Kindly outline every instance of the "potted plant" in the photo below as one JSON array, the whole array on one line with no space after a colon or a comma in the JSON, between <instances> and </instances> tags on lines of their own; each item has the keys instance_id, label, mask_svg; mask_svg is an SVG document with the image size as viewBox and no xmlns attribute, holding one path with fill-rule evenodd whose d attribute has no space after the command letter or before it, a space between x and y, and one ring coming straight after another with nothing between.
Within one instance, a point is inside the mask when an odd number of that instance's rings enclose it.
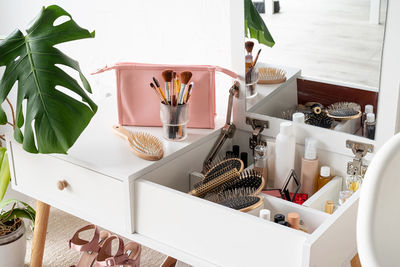
<instances>
[{"instance_id":1,"label":"potted plant","mask_svg":"<svg viewBox=\"0 0 400 267\"><path fill-rule=\"evenodd\" d=\"M28 29L24 32L18 29L0 41L0 66L5 66L5 70L0 80L0 103L7 101L11 109L11 116L6 114L0 105L0 124L12 126L14 138L17 142L21 143L24 150L31 153L61 153L66 154L68 150L75 142L97 111L97 106L89 97L86 92L91 93L91 88L80 68L79 63L53 46L62 43L85 38L93 38L96 34L80 27L65 10L58 6L54 5L43 8ZM3 200L10 180L10 173L6 149L1 147L0 152L0 262L0 266L23 266L26 246L24 218L34 223L36 214L34 209L27 204L17 200ZM15 83L18 83L15 114L11 101L7 98ZM76 71L81 83L57 66L62 65ZM75 95L64 93L66 90ZM0 139L4 140L4 135L0 135ZM62 17L68 20L57 20ZM64 90L58 90L60 85ZM22 103L26 101L26 106Z\"/></svg>"},{"instance_id":2,"label":"potted plant","mask_svg":"<svg viewBox=\"0 0 400 267\"><path fill-rule=\"evenodd\" d=\"M25 203L14 199L6 200L3 199L10 180L10 172L8 163L8 159L5 147L0 147L0 160L1 164L0 173L0 257L2 266L23 266L26 252L26 228L23 219L29 219L33 226L35 219L35 211L32 207ZM4 209L8 207L10 208L8 210Z\"/></svg>"}]
</instances>

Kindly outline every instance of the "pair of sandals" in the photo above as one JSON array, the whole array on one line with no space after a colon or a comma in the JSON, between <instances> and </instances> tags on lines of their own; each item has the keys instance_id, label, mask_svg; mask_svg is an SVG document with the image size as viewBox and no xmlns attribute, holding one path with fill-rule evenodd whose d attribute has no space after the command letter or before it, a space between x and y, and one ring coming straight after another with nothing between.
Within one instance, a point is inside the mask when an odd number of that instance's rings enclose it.
<instances>
[{"instance_id":1,"label":"pair of sandals","mask_svg":"<svg viewBox=\"0 0 400 267\"><path fill-rule=\"evenodd\" d=\"M69 242L70 249L82 252L80 259L75 267L91 267L96 260L96 267L112 266L139 267L140 265L140 261L141 245L135 242L128 242L126 245L118 235L113 235L106 231L102 231L95 225L87 225L77 231ZM85 231L94 230L93 237L91 241L80 239L79 234ZM118 240L118 248L116 253L112 255L112 240Z\"/></svg>"}]
</instances>

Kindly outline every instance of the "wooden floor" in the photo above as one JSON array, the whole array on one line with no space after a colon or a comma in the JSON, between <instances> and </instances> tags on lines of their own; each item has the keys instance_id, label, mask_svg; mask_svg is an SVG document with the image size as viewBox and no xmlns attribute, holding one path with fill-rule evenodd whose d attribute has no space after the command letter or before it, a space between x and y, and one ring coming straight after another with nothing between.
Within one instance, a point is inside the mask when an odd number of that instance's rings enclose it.
<instances>
[{"instance_id":1,"label":"wooden floor","mask_svg":"<svg viewBox=\"0 0 400 267\"><path fill-rule=\"evenodd\" d=\"M275 40L276 44L273 48L264 47L259 60L267 63L290 66L301 68L304 76L344 82L374 87L378 87L381 56L384 28L384 24L374 25L369 23L369 0L280 0L281 13L272 15L262 15ZM385 18L386 8L386 1L383 0L382 17Z\"/></svg>"}]
</instances>

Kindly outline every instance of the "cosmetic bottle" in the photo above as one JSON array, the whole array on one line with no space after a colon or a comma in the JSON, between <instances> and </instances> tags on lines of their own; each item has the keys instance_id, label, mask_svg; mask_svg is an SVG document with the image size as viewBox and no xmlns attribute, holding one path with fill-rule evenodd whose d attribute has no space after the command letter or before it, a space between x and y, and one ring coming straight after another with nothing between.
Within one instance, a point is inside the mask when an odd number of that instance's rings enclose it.
<instances>
[{"instance_id":1,"label":"cosmetic bottle","mask_svg":"<svg viewBox=\"0 0 400 267\"><path fill-rule=\"evenodd\" d=\"M362 183L362 178L360 176L356 175L347 175L346 178L346 186L347 190L354 192L356 192L358 190Z\"/></svg>"},{"instance_id":2,"label":"cosmetic bottle","mask_svg":"<svg viewBox=\"0 0 400 267\"><path fill-rule=\"evenodd\" d=\"M373 113L373 105L367 104L369 105L365 105L364 111L361 117L361 122L362 132L363 137L364 135L364 124L366 120L366 117L368 113Z\"/></svg>"},{"instance_id":3,"label":"cosmetic bottle","mask_svg":"<svg viewBox=\"0 0 400 267\"><path fill-rule=\"evenodd\" d=\"M240 158L243 162L244 164L244 168L245 170L248 166L248 153L246 152L241 152L240 154Z\"/></svg>"},{"instance_id":4,"label":"cosmetic bottle","mask_svg":"<svg viewBox=\"0 0 400 267\"><path fill-rule=\"evenodd\" d=\"M267 184L268 178L268 174L267 155L267 147L263 145L257 145L254 150L254 170L255 170L260 173L261 173L264 178L265 182L265 184Z\"/></svg>"},{"instance_id":5,"label":"cosmetic bottle","mask_svg":"<svg viewBox=\"0 0 400 267\"><path fill-rule=\"evenodd\" d=\"M326 200L325 208L325 212L329 214L333 214L334 210L334 202L329 200L327 202Z\"/></svg>"},{"instance_id":6,"label":"cosmetic bottle","mask_svg":"<svg viewBox=\"0 0 400 267\"><path fill-rule=\"evenodd\" d=\"M316 179L318 175L318 164L319 162L317 157L316 146L316 140L312 138L305 138L305 151L303 159L302 157L301 170L301 192L306 194L310 197L315 191L315 187Z\"/></svg>"},{"instance_id":7,"label":"cosmetic bottle","mask_svg":"<svg viewBox=\"0 0 400 267\"><path fill-rule=\"evenodd\" d=\"M295 212L290 212L292 213L288 213L288 222L290 227L294 229L299 230L300 216L299 214Z\"/></svg>"},{"instance_id":8,"label":"cosmetic bottle","mask_svg":"<svg viewBox=\"0 0 400 267\"><path fill-rule=\"evenodd\" d=\"M281 221L285 221L285 216L282 214L276 214L274 217L274 221L275 223L279 223Z\"/></svg>"},{"instance_id":9,"label":"cosmetic bottle","mask_svg":"<svg viewBox=\"0 0 400 267\"><path fill-rule=\"evenodd\" d=\"M275 153L275 173L274 188L282 188L284 183L288 176L291 170L294 169L295 153L295 138L293 134L293 124L290 122L282 122L280 125L280 133L276 136Z\"/></svg>"},{"instance_id":10,"label":"cosmetic bottle","mask_svg":"<svg viewBox=\"0 0 400 267\"><path fill-rule=\"evenodd\" d=\"M270 210L266 209L261 209L259 213L259 217L265 220L266 220L270 221L270 217L271 215Z\"/></svg>"},{"instance_id":11,"label":"cosmetic bottle","mask_svg":"<svg viewBox=\"0 0 400 267\"><path fill-rule=\"evenodd\" d=\"M320 175L318 176L317 183L317 191L319 190L330 181L331 181L333 177L331 176L330 171L330 167L326 166L322 166L320 171Z\"/></svg>"},{"instance_id":12,"label":"cosmetic bottle","mask_svg":"<svg viewBox=\"0 0 400 267\"><path fill-rule=\"evenodd\" d=\"M376 126L375 115L374 113L368 113L366 116L366 120L364 123L364 136L370 139L375 139L375 130Z\"/></svg>"},{"instance_id":13,"label":"cosmetic bottle","mask_svg":"<svg viewBox=\"0 0 400 267\"><path fill-rule=\"evenodd\" d=\"M240 150L240 149L239 145L233 145L232 150L235 158L239 158Z\"/></svg>"},{"instance_id":14,"label":"cosmetic bottle","mask_svg":"<svg viewBox=\"0 0 400 267\"><path fill-rule=\"evenodd\" d=\"M305 117L304 113L300 112L295 112L297 113L293 113L292 117L292 121L295 123L305 123Z\"/></svg>"}]
</instances>

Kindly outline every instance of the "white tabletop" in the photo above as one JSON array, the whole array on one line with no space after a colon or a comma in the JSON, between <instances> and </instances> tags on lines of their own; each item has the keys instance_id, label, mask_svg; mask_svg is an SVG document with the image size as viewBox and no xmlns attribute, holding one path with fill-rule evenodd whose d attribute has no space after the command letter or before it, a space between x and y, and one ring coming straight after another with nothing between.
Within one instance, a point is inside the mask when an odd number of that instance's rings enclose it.
<instances>
[{"instance_id":1,"label":"white tabletop","mask_svg":"<svg viewBox=\"0 0 400 267\"><path fill-rule=\"evenodd\" d=\"M97 103L99 108L95 116L74 145L69 151L68 155L54 154L50 155L58 158L117 179L122 181L126 181L135 174L147 167L157 164L156 162L144 160L134 155L131 151L126 140L116 135L112 130L112 126L118 124L116 97L109 97ZM188 129L188 136L184 141L176 142L168 141L162 137L162 127L126 127L132 131L145 131L158 137L162 140L164 147L164 159L177 151L206 136L222 127L225 121L224 114L220 114L216 119L216 125L215 129Z\"/></svg>"}]
</instances>

